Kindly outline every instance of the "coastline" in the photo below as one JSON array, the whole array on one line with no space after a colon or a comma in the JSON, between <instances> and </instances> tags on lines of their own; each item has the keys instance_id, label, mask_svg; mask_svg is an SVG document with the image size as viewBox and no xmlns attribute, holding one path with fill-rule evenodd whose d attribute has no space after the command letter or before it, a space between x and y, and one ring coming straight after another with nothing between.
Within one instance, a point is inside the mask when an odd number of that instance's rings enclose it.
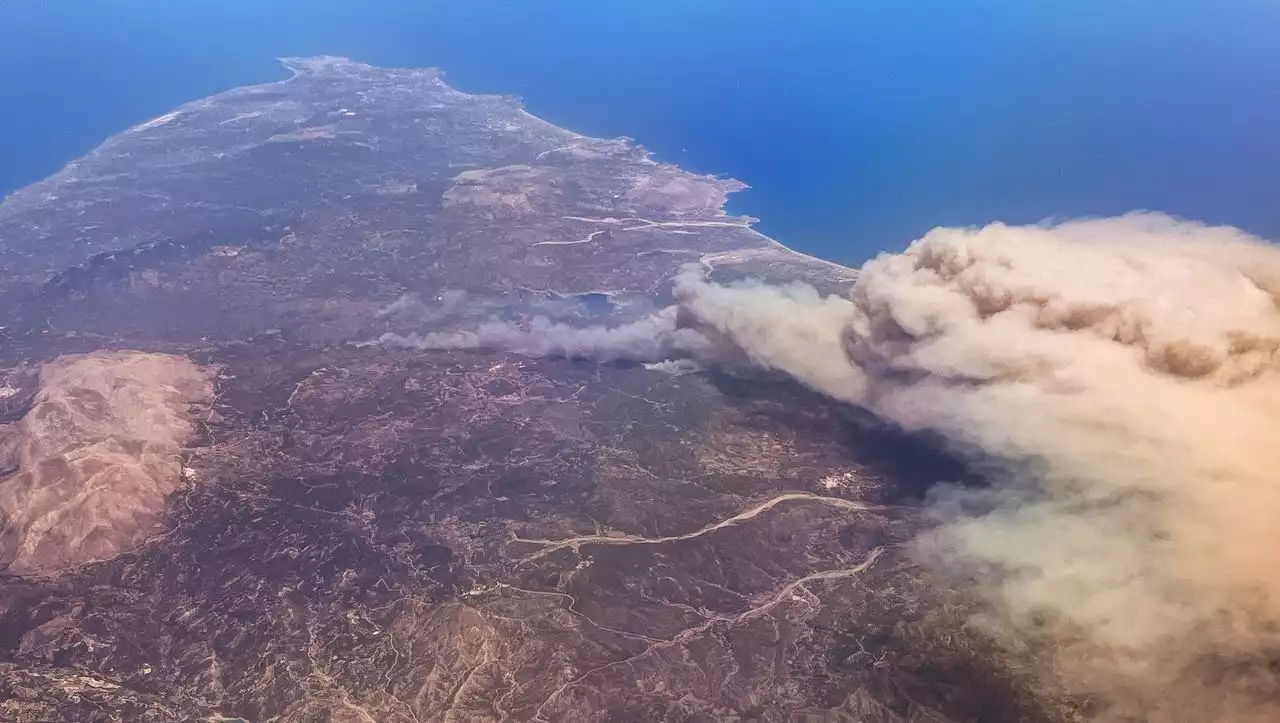
<instances>
[{"instance_id":1,"label":"coastline","mask_svg":"<svg viewBox=\"0 0 1280 723\"><path fill-rule=\"evenodd\" d=\"M536 122L539 129L562 136L571 143L616 144L639 153L643 163L655 165L665 171L714 184L720 195L720 206L714 210L714 218L735 221L734 226L740 226L767 244L765 249L748 248L716 253L720 257L736 254L752 257L773 255L837 270L856 279L857 269L799 251L758 230L752 225L760 220L749 215L733 216L727 210L728 196L749 189L750 185L735 178L697 172L658 158L653 152L630 137L603 138L586 135L547 120L529 111L519 99L512 95L468 92L448 84L445 71L435 67L382 67L335 55L313 56L281 56L273 59L290 73L286 78L235 87L183 103L167 112L136 124L108 137L88 152L70 161L53 174L17 189L0 200L0 208L42 203L40 197L53 195L50 191L69 179L84 162L109 150L127 136L160 127L179 119L190 110L209 107L227 99L293 83L306 75L359 73L364 70L401 73L425 77L450 93L466 98L495 100L510 104L521 117Z\"/></svg>"}]
</instances>

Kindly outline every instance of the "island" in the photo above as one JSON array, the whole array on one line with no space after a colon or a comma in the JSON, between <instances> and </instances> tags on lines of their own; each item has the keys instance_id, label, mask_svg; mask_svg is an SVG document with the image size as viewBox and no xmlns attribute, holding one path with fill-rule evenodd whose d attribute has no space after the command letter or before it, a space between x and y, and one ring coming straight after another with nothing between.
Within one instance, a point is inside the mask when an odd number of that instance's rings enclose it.
<instances>
[{"instance_id":1,"label":"island","mask_svg":"<svg viewBox=\"0 0 1280 723\"><path fill-rule=\"evenodd\" d=\"M800 280L830 292L848 288L857 272L789 250L725 211L726 197L744 186L660 162L631 140L588 138L532 116L512 97L467 94L449 87L438 70L377 68L337 57L283 59L293 77L200 99L119 134L51 177L11 195L0 208L0 719L18 721L231 721L425 723L429 721L1043 721L1050 713L1015 665L968 625L961 593L931 587L901 548L927 521L919 503L926 487L965 474L947 455L781 377L738 366L521 351L476 343L447 348L378 341L461 333L486 323L615 328L645 320L671 304L672 277L694 263L715 279Z\"/></svg>"}]
</instances>

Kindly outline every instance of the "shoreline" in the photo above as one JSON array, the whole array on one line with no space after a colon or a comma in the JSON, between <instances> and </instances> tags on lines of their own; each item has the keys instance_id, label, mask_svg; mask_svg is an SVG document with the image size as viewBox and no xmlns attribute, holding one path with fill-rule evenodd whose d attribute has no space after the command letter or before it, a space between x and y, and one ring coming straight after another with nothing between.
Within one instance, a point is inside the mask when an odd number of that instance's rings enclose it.
<instances>
[{"instance_id":1,"label":"shoreline","mask_svg":"<svg viewBox=\"0 0 1280 723\"><path fill-rule=\"evenodd\" d=\"M238 86L185 102L166 112L128 127L107 137L87 152L70 160L51 174L12 191L0 199L0 205L23 202L30 195L38 196L44 188L56 185L76 170L80 163L110 148L126 136L161 126L178 119L189 110L215 104L228 97L289 84L307 74L342 73L367 69L427 76L450 92L468 98L496 99L512 104L518 114L538 124L542 129L564 136L567 140L603 143L620 143L641 153L644 161L693 178L714 183L723 198L715 214L719 218L741 220L740 226L768 244L767 249L748 249L755 253L771 251L790 255L799 260L836 268L856 275L856 269L833 261L799 251L758 230L752 225L760 220L748 215L732 216L727 209L730 195L752 188L749 184L735 178L697 172L672 162L660 159L649 149L629 136L606 138L586 135L552 122L529 111L523 101L512 95L489 93L471 93L449 85L445 71L437 67L413 67L379 66L336 55L311 56L277 56L274 61L290 73L286 78Z\"/></svg>"}]
</instances>

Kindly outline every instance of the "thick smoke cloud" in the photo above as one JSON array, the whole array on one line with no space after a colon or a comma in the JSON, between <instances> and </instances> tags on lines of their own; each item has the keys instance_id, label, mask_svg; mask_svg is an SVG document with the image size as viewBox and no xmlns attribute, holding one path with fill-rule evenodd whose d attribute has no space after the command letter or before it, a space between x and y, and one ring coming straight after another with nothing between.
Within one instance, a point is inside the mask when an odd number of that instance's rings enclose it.
<instances>
[{"instance_id":1,"label":"thick smoke cloud","mask_svg":"<svg viewBox=\"0 0 1280 723\"><path fill-rule=\"evenodd\" d=\"M1039 227L989 226L979 230L936 229L899 254L883 255L864 266L848 298L826 297L800 286L714 285L690 268L676 282L682 320L761 366L782 371L824 394L858 404L906 430L933 430L995 471L993 489L940 495L936 508L943 524L916 545L921 559L942 569L983 570L980 587L994 611L985 622L1001 637L1053 651L1057 680L1071 692L1089 697L1097 720L1192 721L1280 721L1280 250L1232 228L1202 226L1151 213Z\"/></svg>"}]
</instances>

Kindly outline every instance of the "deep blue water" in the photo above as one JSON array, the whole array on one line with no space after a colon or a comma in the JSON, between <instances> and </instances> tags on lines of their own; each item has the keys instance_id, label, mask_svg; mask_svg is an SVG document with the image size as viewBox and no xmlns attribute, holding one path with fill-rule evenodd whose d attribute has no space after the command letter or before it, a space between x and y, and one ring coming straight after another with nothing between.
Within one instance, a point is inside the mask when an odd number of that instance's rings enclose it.
<instances>
[{"instance_id":1,"label":"deep blue water","mask_svg":"<svg viewBox=\"0 0 1280 723\"><path fill-rule=\"evenodd\" d=\"M693 170L731 175L754 186L731 202L731 210L760 217L762 230L801 250L850 263L903 245L933 226L1110 214L1143 207L1238 226L1280 239L1280 5L1271 0L823 0L418 0L4 0L0 5L0 194L47 175L111 134L194 98L234 86L284 77L273 56L336 53L375 64L443 67L460 90L519 94L532 112L583 133L634 137L659 155Z\"/></svg>"}]
</instances>

